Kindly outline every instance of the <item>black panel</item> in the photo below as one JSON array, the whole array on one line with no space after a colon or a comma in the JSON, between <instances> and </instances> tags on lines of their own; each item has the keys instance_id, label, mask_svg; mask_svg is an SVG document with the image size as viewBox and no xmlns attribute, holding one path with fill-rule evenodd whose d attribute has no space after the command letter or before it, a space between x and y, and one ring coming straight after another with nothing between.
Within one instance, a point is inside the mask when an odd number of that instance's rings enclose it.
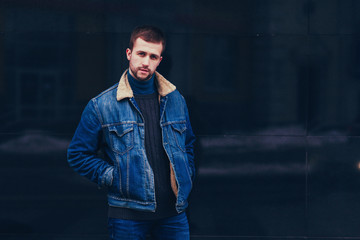
<instances>
[{"instance_id":1,"label":"black panel","mask_svg":"<svg viewBox=\"0 0 360 240\"><path fill-rule=\"evenodd\" d=\"M190 221L194 235L213 235L250 236L254 235L269 236L284 236L288 235L297 236L306 234L305 224L306 202L305 196L306 188L306 168L304 139L296 137L250 137L228 136L223 137L213 136L204 136L199 139L201 150L198 161L198 175L190 203Z\"/></svg>"},{"instance_id":2,"label":"black panel","mask_svg":"<svg viewBox=\"0 0 360 240\"><path fill-rule=\"evenodd\" d=\"M306 54L307 46L307 38L300 36L254 37L249 38L223 35L201 35L195 37L193 45L196 51L193 62L197 64L197 68L193 69L194 75L194 89L190 109L197 134L224 134L279 135L304 135L306 124L307 92L307 58Z\"/></svg>"},{"instance_id":3,"label":"black panel","mask_svg":"<svg viewBox=\"0 0 360 240\"><path fill-rule=\"evenodd\" d=\"M360 156L359 147L360 139L357 137L311 137L308 140L310 146L308 155L309 159L308 195L309 195L308 201L309 233L312 236L330 236L334 237L359 236L360 232L356 226L360 219L360 209L358 201L360 192L358 187L359 185L360 167L359 163Z\"/></svg>"},{"instance_id":4,"label":"black panel","mask_svg":"<svg viewBox=\"0 0 360 240\"><path fill-rule=\"evenodd\" d=\"M312 34L359 34L359 29L360 17L358 13L360 6L360 2L352 0L310 0L308 6L309 4L309 32Z\"/></svg>"},{"instance_id":5,"label":"black panel","mask_svg":"<svg viewBox=\"0 0 360 240\"><path fill-rule=\"evenodd\" d=\"M356 36L336 36L313 36L309 38L310 51L309 60L309 95L309 122L308 127L310 135L359 135L359 84L360 80L359 69L359 47L360 39Z\"/></svg>"}]
</instances>

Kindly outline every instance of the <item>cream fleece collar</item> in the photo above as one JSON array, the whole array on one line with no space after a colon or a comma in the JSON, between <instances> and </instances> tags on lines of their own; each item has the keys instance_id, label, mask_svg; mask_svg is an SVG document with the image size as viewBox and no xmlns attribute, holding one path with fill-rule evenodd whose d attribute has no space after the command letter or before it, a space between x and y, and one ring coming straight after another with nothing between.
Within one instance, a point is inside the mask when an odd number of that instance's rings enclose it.
<instances>
[{"instance_id":1,"label":"cream fleece collar","mask_svg":"<svg viewBox=\"0 0 360 240\"><path fill-rule=\"evenodd\" d=\"M128 70L126 70L122 75L119 82L117 90L117 101L119 101L125 98L130 98L134 96L130 85L128 79L127 74ZM157 88L158 92L160 96L165 96L174 91L175 91L176 87L162 76L162 75L157 72L155 72L155 76Z\"/></svg>"}]
</instances>

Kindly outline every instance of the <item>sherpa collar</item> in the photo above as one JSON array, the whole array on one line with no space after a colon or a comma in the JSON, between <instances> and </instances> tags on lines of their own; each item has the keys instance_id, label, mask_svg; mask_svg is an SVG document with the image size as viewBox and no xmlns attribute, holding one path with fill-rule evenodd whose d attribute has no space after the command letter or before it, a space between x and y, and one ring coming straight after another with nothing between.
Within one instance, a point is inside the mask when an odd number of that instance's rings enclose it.
<instances>
[{"instance_id":1,"label":"sherpa collar","mask_svg":"<svg viewBox=\"0 0 360 240\"><path fill-rule=\"evenodd\" d=\"M122 75L119 82L117 90L117 101L119 101L125 98L130 98L134 96L130 85L128 79L127 74L128 70L126 70ZM165 96L174 91L175 91L176 87L162 76L162 75L157 72L155 72L155 76L157 89L160 96Z\"/></svg>"}]
</instances>

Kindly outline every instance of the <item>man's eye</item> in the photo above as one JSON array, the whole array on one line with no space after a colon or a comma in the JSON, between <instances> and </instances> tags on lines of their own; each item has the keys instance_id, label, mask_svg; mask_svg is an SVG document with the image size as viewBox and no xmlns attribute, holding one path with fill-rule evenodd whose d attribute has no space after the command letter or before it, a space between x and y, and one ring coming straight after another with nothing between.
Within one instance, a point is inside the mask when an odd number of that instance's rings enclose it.
<instances>
[{"instance_id":1,"label":"man's eye","mask_svg":"<svg viewBox=\"0 0 360 240\"><path fill-rule=\"evenodd\" d=\"M138 54L138 55L143 56L146 54L142 52L141 52L139 53Z\"/></svg>"},{"instance_id":2,"label":"man's eye","mask_svg":"<svg viewBox=\"0 0 360 240\"><path fill-rule=\"evenodd\" d=\"M158 59L157 56L153 55L152 54L151 59L156 60Z\"/></svg>"}]
</instances>

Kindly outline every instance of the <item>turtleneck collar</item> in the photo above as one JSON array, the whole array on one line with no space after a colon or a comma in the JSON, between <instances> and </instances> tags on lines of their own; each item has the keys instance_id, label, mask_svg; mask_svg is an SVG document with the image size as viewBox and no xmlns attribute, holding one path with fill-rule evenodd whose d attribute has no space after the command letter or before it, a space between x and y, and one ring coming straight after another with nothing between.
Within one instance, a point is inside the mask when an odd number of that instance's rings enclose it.
<instances>
[{"instance_id":1,"label":"turtleneck collar","mask_svg":"<svg viewBox=\"0 0 360 240\"><path fill-rule=\"evenodd\" d=\"M154 83L154 73L152 76L149 80L144 81L140 81L136 79L130 74L130 69L127 74L128 80L133 91L135 95L140 95L151 94L155 92L156 91L156 87Z\"/></svg>"}]
</instances>

